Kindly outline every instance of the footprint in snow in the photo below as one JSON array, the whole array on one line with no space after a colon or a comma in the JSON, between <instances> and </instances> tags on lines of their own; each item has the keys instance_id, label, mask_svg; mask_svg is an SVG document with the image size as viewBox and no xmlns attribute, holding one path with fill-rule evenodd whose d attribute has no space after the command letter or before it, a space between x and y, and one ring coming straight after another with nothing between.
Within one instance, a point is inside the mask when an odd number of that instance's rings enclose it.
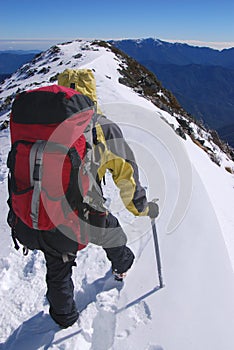
<instances>
[{"instance_id":1,"label":"footprint in snow","mask_svg":"<svg viewBox=\"0 0 234 350\"><path fill-rule=\"evenodd\" d=\"M130 318L134 321L135 328L139 323L142 323L147 324L152 318L149 306L148 305L145 301L143 301L131 308L129 314Z\"/></svg>"},{"instance_id":2,"label":"footprint in snow","mask_svg":"<svg viewBox=\"0 0 234 350\"><path fill-rule=\"evenodd\" d=\"M92 346L92 350L106 350L110 349L114 342L115 337L116 323L116 316L117 304L119 297L119 293L117 289L109 291L100 293L97 297L96 307L98 312L97 312L96 316L93 321L92 328L93 326L92 344L95 344L95 349Z\"/></svg>"},{"instance_id":3,"label":"footprint in snow","mask_svg":"<svg viewBox=\"0 0 234 350\"><path fill-rule=\"evenodd\" d=\"M150 345L144 350L163 350L163 348L159 345Z\"/></svg>"},{"instance_id":4,"label":"footprint in snow","mask_svg":"<svg viewBox=\"0 0 234 350\"><path fill-rule=\"evenodd\" d=\"M149 306L148 305L144 300L128 309L128 312L127 316L129 317L128 324L128 328L127 328L123 330L119 330L117 334L117 338L120 340L123 340L129 336L133 331L137 329L137 327L141 324L148 324L148 322L150 322L152 318ZM149 350L154 350L154 348L150 349L146 349ZM119 322L119 326L121 326L121 322ZM126 314L124 317L126 318Z\"/></svg>"},{"instance_id":5,"label":"footprint in snow","mask_svg":"<svg viewBox=\"0 0 234 350\"><path fill-rule=\"evenodd\" d=\"M26 278L29 277L31 278L31 276L36 274L36 266L37 252L36 250L32 252L29 253L31 253L29 259L25 266L23 270L24 275Z\"/></svg>"},{"instance_id":6,"label":"footprint in snow","mask_svg":"<svg viewBox=\"0 0 234 350\"><path fill-rule=\"evenodd\" d=\"M98 279L91 283L87 283L87 277L83 278L82 283L82 285L80 289L75 295L75 299L77 307L80 312L85 309L88 305L94 302L96 302L97 298L100 293L110 291L115 289L119 291L123 288L123 284L121 284L115 281L113 277L112 272L110 269L109 271L107 271L105 276Z\"/></svg>"}]
</instances>

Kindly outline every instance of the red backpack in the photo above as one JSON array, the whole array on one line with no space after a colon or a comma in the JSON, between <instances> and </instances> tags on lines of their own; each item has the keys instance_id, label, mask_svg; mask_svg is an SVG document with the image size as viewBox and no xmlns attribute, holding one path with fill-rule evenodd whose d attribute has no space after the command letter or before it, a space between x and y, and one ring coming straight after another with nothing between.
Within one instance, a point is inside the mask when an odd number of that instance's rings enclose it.
<instances>
[{"instance_id":1,"label":"red backpack","mask_svg":"<svg viewBox=\"0 0 234 350\"><path fill-rule=\"evenodd\" d=\"M81 94L72 89L56 85L52 85L21 93L16 98L13 104L10 120L10 124L12 147L8 157L9 177L9 203L11 210L14 214L15 220L20 219L27 227L38 230L52 230L56 228L69 227L76 234L78 242L85 244L81 234L81 222L84 218L83 198L89 187L88 178L80 169L83 163L86 152L86 139L83 134L94 115L94 104L88 97ZM11 223L11 227L15 225Z\"/></svg>"}]
</instances>

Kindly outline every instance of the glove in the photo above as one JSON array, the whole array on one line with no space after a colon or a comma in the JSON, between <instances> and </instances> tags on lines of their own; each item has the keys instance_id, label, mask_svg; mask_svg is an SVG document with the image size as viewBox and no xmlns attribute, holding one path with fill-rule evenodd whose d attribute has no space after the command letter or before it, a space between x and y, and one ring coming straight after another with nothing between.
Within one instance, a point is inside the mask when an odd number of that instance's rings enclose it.
<instances>
[{"instance_id":1,"label":"glove","mask_svg":"<svg viewBox=\"0 0 234 350\"><path fill-rule=\"evenodd\" d=\"M159 206L154 202L148 202L148 206L149 210L147 215L152 219L155 219L159 214Z\"/></svg>"}]
</instances>

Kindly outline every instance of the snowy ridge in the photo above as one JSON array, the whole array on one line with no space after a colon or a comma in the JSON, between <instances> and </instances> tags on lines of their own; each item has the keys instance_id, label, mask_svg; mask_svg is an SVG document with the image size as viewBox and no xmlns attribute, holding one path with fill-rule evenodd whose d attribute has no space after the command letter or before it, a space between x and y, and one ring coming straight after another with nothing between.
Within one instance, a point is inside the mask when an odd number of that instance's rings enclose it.
<instances>
[{"instance_id":1,"label":"snowy ridge","mask_svg":"<svg viewBox=\"0 0 234 350\"><path fill-rule=\"evenodd\" d=\"M225 170L226 166L234 168L232 160L216 146L205 132L190 123L197 137L205 140L205 146L214 150L219 155L220 166L211 161L209 155L186 135L186 140L174 135L191 162L192 172L192 187L186 213L172 233L167 235L168 220L176 205L177 191L181 184L178 177L178 168L164 144L151 131L155 122L158 126L165 119L175 129L180 126L176 117L162 110L130 88L119 83L120 67L124 62L109 49L86 41L75 41L70 43L60 44L41 54L32 62L22 67L0 86L0 98L5 107L18 91L55 83L57 74L68 68L91 68L95 74L100 107L104 111L110 111L110 117L120 122L123 132L133 149L139 164L141 182L146 188L150 199L158 197L161 211L157 223L165 287L158 291L157 268L149 218L135 218L123 208L118 191L114 186L111 177L107 175L107 185L104 190L109 208L117 215L129 238L129 243L135 254L136 260L124 284L115 283L110 273L110 265L101 247L90 245L79 253L73 275L77 308L81 311L79 322L65 330L59 330L48 314L48 306L45 296L45 264L42 252L31 252L25 258L20 251L14 250L10 237L10 231L6 223L7 211L7 175L6 158L10 146L8 129L0 131L0 200L1 218L0 222L1 236L0 261L0 299L1 311L0 350L68 349L83 350L208 350L234 350L233 330L234 326L234 275L234 241L233 236L234 176ZM145 124L145 130L137 125L137 117L132 116L133 106L137 109ZM121 118L115 114L116 103L118 108L124 107ZM6 120L8 112L4 112L0 118Z\"/></svg>"}]
</instances>

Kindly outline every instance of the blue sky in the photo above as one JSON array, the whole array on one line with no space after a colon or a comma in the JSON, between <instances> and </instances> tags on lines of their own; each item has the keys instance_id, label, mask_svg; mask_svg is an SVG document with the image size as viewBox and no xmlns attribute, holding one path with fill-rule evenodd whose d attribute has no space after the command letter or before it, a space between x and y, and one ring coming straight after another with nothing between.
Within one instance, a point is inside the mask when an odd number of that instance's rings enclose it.
<instances>
[{"instance_id":1,"label":"blue sky","mask_svg":"<svg viewBox=\"0 0 234 350\"><path fill-rule=\"evenodd\" d=\"M115 1L111 0L87 1L71 0L67 1L63 0L40 0L36 1L28 0L2 0L0 4L0 50L7 49L46 48L56 43L79 38L100 39L133 38L141 38L152 37L165 40L186 41L218 42L234 44L234 0L146 0L142 1L124 0Z\"/></svg>"}]
</instances>

